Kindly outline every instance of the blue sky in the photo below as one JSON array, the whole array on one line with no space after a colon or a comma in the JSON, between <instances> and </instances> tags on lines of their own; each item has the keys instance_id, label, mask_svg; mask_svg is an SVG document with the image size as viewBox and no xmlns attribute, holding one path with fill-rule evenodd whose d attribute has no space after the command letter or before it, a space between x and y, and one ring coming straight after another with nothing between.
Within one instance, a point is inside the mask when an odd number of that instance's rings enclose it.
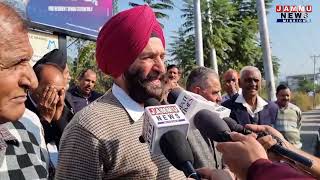
<instances>
[{"instance_id":1,"label":"blue sky","mask_svg":"<svg viewBox=\"0 0 320 180\"><path fill-rule=\"evenodd\" d=\"M272 54L276 56L280 59L280 77L282 80L285 76L289 75L313 73L313 60L309 57L312 55L320 55L320 5L319 0L274 0L272 6L269 11L268 18L269 33L272 50ZM313 12L309 14L312 23L297 23L293 24L285 23L276 23L276 19L280 16L275 11L275 5L312 5ZM161 20L165 27L165 33L167 44L173 39L170 38L175 30L176 32L183 22L180 17L182 13L179 9L182 7L181 0L174 0L176 7L173 11L167 11L170 17L168 20ZM119 0L119 10L121 11L129 8L128 4L129 0ZM319 57L316 67L316 71L320 72L320 59ZM132 0L131 2L141 3L141 0Z\"/></svg>"}]
</instances>

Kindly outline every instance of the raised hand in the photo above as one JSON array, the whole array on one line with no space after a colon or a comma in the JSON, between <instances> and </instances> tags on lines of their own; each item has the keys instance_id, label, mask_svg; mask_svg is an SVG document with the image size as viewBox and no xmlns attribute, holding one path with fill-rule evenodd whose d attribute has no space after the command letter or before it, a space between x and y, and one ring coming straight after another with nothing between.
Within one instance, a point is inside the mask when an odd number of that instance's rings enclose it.
<instances>
[{"instance_id":1,"label":"raised hand","mask_svg":"<svg viewBox=\"0 0 320 180\"><path fill-rule=\"evenodd\" d=\"M39 96L39 100L37 105L40 116L50 124L56 112L56 106L59 99L59 96L57 91L54 87L50 86L47 86L42 95Z\"/></svg>"}]
</instances>

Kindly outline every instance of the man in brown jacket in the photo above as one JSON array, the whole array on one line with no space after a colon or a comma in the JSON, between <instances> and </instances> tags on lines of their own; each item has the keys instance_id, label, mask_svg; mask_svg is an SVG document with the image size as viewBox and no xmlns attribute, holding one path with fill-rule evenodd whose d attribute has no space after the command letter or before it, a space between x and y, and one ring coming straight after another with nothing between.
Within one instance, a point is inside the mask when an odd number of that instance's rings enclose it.
<instances>
[{"instance_id":1,"label":"man in brown jacket","mask_svg":"<svg viewBox=\"0 0 320 180\"><path fill-rule=\"evenodd\" d=\"M185 179L184 175L170 164L163 155L151 155L148 149L148 145L139 142L139 137L142 131L143 113L144 113L143 102L148 98L152 97L160 99L162 92L162 87L161 78L165 72L164 58L165 50L165 42L161 27L155 17L154 13L150 7L145 5L136 7L120 13L113 17L105 24L101 30L97 40L96 57L99 68L105 73L113 77L114 83L111 90L76 114L66 128L61 139L59 161L56 175L56 179Z\"/></svg>"}]
</instances>

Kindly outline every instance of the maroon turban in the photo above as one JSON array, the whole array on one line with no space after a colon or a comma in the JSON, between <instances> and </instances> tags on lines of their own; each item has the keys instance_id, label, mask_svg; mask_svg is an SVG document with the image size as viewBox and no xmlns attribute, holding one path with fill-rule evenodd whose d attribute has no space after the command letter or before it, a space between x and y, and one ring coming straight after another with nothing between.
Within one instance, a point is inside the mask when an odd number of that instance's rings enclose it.
<instances>
[{"instance_id":1,"label":"maroon turban","mask_svg":"<svg viewBox=\"0 0 320 180\"><path fill-rule=\"evenodd\" d=\"M146 5L138 6L125 11L121 12L114 16L104 25L99 34L97 39L96 50L96 58L98 66L103 72L110 75L115 78L119 76L126 71L138 56L143 50L147 44L152 34L161 39L164 48L165 46L165 42L161 26L156 19L155 15L151 8Z\"/></svg>"}]
</instances>

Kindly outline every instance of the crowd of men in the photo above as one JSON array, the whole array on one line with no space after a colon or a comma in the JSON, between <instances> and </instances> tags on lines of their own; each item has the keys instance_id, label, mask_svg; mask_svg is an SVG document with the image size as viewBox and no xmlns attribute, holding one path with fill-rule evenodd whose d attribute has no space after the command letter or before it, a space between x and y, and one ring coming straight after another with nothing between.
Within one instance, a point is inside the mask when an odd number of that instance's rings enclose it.
<instances>
[{"instance_id":1,"label":"crowd of men","mask_svg":"<svg viewBox=\"0 0 320 180\"><path fill-rule=\"evenodd\" d=\"M77 85L69 88L71 78L64 54L58 48L43 56L32 68L29 62L33 53L27 34L28 30L26 24L14 8L0 2L0 35L3 37L0 42L0 179L186 179L184 173L174 168L163 155L149 153L148 145L139 141L141 134L144 115L144 102L150 98L155 98L166 103L166 97L172 89L185 87L186 90L200 95L208 101L225 106L231 110L230 117L240 124L257 133L266 131L269 135L257 138L256 134L245 135L234 132L230 133L231 142L215 142L196 129L191 129L187 137L195 160L194 165L201 177L207 179L313 179L320 178L320 160L300 150L301 144L299 131L301 124L301 110L290 102L290 89L284 85L277 86L277 102L268 101L259 96L262 78L258 68L251 66L244 67L240 72L230 69L224 73L221 87L219 75L214 71L205 67L197 67L192 70L185 85L179 81L182 73L176 65L165 66L165 40L162 29L150 7L146 5L135 7L119 13L113 17L102 27L97 40L96 55L97 65L102 72L111 76L114 82L111 89L103 95L93 91L97 76L93 69L85 69L79 76ZM294 163L267 150L277 143L273 137L277 137L285 147L312 160L314 165L307 167ZM220 96L222 86L226 94Z\"/></svg>"}]
</instances>

